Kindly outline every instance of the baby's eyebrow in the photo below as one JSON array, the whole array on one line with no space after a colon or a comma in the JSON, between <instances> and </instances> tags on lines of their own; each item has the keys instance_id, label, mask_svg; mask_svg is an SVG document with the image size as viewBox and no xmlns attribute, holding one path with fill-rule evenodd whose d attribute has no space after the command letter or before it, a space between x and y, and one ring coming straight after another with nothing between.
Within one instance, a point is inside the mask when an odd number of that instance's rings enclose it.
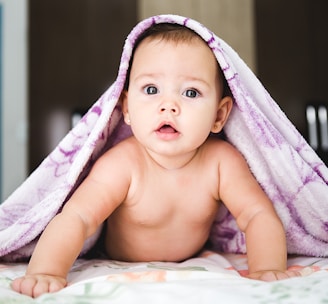
<instances>
[{"instance_id":1,"label":"baby's eyebrow","mask_svg":"<svg viewBox=\"0 0 328 304\"><path fill-rule=\"evenodd\" d=\"M154 79L155 78L159 78L160 76L160 74L154 73L142 73L140 74L139 74L135 77L134 78L135 81L141 80L145 78L145 79L150 78Z\"/></svg>"},{"instance_id":2,"label":"baby's eyebrow","mask_svg":"<svg viewBox=\"0 0 328 304\"><path fill-rule=\"evenodd\" d=\"M186 80L192 81L201 82L205 84L209 85L207 81L200 77L194 76L185 76Z\"/></svg>"}]
</instances>

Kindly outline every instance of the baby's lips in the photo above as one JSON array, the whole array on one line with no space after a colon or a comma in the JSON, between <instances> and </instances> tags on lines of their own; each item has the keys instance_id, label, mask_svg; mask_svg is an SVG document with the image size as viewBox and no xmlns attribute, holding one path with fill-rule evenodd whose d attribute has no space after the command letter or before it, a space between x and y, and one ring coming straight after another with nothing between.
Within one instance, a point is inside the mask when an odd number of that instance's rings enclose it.
<instances>
[{"instance_id":1,"label":"baby's lips","mask_svg":"<svg viewBox=\"0 0 328 304\"><path fill-rule=\"evenodd\" d=\"M176 133L178 132L174 125L171 123L167 122L163 122L163 124L162 122L158 128L157 127L157 132L164 133Z\"/></svg>"},{"instance_id":2,"label":"baby's lips","mask_svg":"<svg viewBox=\"0 0 328 304\"><path fill-rule=\"evenodd\" d=\"M163 125L158 131L162 133L175 133L177 132L172 126L168 125Z\"/></svg>"}]
</instances>

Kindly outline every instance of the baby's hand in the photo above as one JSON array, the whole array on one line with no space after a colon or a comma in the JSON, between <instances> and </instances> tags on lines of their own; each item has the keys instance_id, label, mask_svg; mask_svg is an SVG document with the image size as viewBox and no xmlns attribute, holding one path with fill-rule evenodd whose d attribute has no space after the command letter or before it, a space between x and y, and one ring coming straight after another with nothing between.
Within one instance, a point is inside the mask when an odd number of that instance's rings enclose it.
<instances>
[{"instance_id":1,"label":"baby's hand","mask_svg":"<svg viewBox=\"0 0 328 304\"><path fill-rule=\"evenodd\" d=\"M286 279L294 277L298 277L303 275L298 271L289 270L283 271L271 270L267 270L265 271L261 271L250 273L250 274L246 276L251 279L260 280L268 282Z\"/></svg>"},{"instance_id":2,"label":"baby's hand","mask_svg":"<svg viewBox=\"0 0 328 304\"><path fill-rule=\"evenodd\" d=\"M39 296L44 293L53 292L58 291L66 286L67 282L65 278L48 275L38 274L33 275L26 275L22 277L18 278L13 281L11 285L14 290L18 292L35 298Z\"/></svg>"}]
</instances>

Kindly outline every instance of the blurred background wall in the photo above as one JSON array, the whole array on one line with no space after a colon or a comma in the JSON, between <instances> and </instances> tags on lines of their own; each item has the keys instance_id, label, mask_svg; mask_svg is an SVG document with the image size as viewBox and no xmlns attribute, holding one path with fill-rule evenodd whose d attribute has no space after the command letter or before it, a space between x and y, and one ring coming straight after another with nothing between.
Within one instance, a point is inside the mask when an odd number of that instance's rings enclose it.
<instances>
[{"instance_id":1,"label":"blurred background wall","mask_svg":"<svg viewBox=\"0 0 328 304\"><path fill-rule=\"evenodd\" d=\"M28 170L28 159L27 155L28 151L27 142L28 130L27 115L29 103L28 100L28 90L27 75L28 59L27 10L28 8L26 0L0 0L0 132L0 195L3 199L20 184L26 177Z\"/></svg>"},{"instance_id":2,"label":"blurred background wall","mask_svg":"<svg viewBox=\"0 0 328 304\"><path fill-rule=\"evenodd\" d=\"M202 23L230 44L240 55L255 72L256 70L256 58L255 23L255 0L177 0L168 0L164 1L158 0L139 0L137 10L138 19L143 19L155 15L163 13L171 13L190 17Z\"/></svg>"},{"instance_id":3,"label":"blurred background wall","mask_svg":"<svg viewBox=\"0 0 328 304\"><path fill-rule=\"evenodd\" d=\"M0 20L2 55L0 51L2 85L0 89L1 113L1 197L5 198L30 174L51 151L72 126L72 116L80 116L95 102L116 77L121 53L125 38L132 28L138 21L154 14L173 13L191 17L203 23L233 47L257 75L288 116L304 136L308 140L308 124L306 118L306 109L310 104L316 111L319 107L328 105L327 82L327 67L328 42L327 36L328 22L325 16L328 6L328 1L322 0L164 0L0 0ZM326 159L327 151L321 148L319 139L317 149L321 157Z\"/></svg>"}]
</instances>

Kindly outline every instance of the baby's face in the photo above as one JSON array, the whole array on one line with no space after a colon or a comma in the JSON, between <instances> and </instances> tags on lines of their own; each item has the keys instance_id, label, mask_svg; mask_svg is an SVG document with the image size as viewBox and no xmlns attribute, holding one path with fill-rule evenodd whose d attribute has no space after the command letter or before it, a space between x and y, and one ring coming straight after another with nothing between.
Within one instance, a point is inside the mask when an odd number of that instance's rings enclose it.
<instances>
[{"instance_id":1,"label":"baby's face","mask_svg":"<svg viewBox=\"0 0 328 304\"><path fill-rule=\"evenodd\" d=\"M154 152L169 155L173 155L195 150L206 140L216 120L219 101L222 94L222 89L220 83L217 62L211 50L203 41L195 39L191 42L175 42L146 38L138 47L135 53L131 70L129 89L124 98L123 105L125 120L130 125L135 136L142 144Z\"/></svg>"}]
</instances>

